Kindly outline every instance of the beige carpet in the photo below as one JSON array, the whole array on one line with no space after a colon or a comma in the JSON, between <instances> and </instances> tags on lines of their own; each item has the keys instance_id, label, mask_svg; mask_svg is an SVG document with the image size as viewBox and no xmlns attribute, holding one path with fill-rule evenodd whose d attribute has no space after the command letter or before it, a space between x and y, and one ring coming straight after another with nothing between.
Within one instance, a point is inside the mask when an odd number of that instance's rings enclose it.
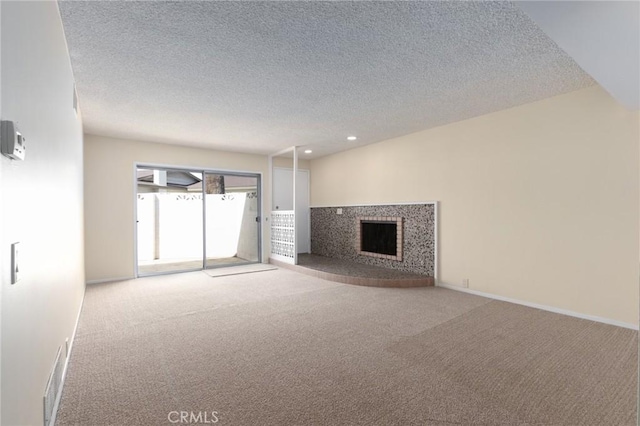
<instances>
[{"instance_id":1,"label":"beige carpet","mask_svg":"<svg viewBox=\"0 0 640 426\"><path fill-rule=\"evenodd\" d=\"M229 266L212 269L203 270L203 272L212 277L222 277L230 275L244 274L251 273L269 271L277 270L278 268L274 265L258 263L245 265L235 266Z\"/></svg>"},{"instance_id":2,"label":"beige carpet","mask_svg":"<svg viewBox=\"0 0 640 426\"><path fill-rule=\"evenodd\" d=\"M202 257L189 260L163 260L139 261L138 268L138 273L141 275L152 275L160 273L187 271L201 270L203 265ZM206 265L208 267L218 267L228 265L241 264L251 262L251 260L241 258L233 256L235 257L221 258L208 258Z\"/></svg>"},{"instance_id":3,"label":"beige carpet","mask_svg":"<svg viewBox=\"0 0 640 426\"><path fill-rule=\"evenodd\" d=\"M337 284L281 269L267 273L236 275L214 279L201 272L163 276L88 287L57 421L57 425L169 425L170 412L216 413L220 425L318 425L322 424L397 425L635 425L637 373L637 332L437 288L388 289Z\"/></svg>"}]
</instances>

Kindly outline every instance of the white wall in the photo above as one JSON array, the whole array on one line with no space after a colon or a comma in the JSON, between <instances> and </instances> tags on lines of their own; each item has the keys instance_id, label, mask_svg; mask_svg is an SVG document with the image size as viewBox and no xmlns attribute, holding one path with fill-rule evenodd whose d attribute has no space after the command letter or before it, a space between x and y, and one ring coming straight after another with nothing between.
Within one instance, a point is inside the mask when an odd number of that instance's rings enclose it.
<instances>
[{"instance_id":1,"label":"white wall","mask_svg":"<svg viewBox=\"0 0 640 426\"><path fill-rule=\"evenodd\" d=\"M290 158L281 156L277 156L272 159L273 163L273 167L286 168L293 168L293 157ZM308 170L310 166L310 161L299 157L305 154L299 154L298 163L298 169L304 169Z\"/></svg>"},{"instance_id":2,"label":"white wall","mask_svg":"<svg viewBox=\"0 0 640 426\"><path fill-rule=\"evenodd\" d=\"M203 259L203 206L201 194L172 193L147 193L137 199L137 261L169 260L176 261ZM206 194L206 239L206 254L208 259L217 259L230 258L235 256L254 261L258 258L257 254L258 240L256 218L258 214L257 198L248 198L246 192L232 193L225 194Z\"/></svg>"},{"instance_id":3,"label":"white wall","mask_svg":"<svg viewBox=\"0 0 640 426\"><path fill-rule=\"evenodd\" d=\"M237 248L237 256L242 259L250 261L258 261L258 249L257 245L258 237L258 228L256 225L255 218L259 213L259 207L257 202L257 198L249 198L248 192L245 196L244 207L241 218L239 229ZM243 193L239 193L235 196L242 197ZM268 226L268 222L264 224Z\"/></svg>"},{"instance_id":4,"label":"white wall","mask_svg":"<svg viewBox=\"0 0 640 426\"><path fill-rule=\"evenodd\" d=\"M178 200L179 195L170 193L154 195L158 198L158 209L160 213L158 223L158 250L160 259L173 259L177 260L194 259L202 260L203 233L203 203L201 197L193 196L186 200ZM138 215L137 220L143 220Z\"/></svg>"},{"instance_id":5,"label":"white wall","mask_svg":"<svg viewBox=\"0 0 640 426\"><path fill-rule=\"evenodd\" d=\"M468 277L470 289L636 325L638 321L638 256L639 179L638 148L640 114L624 109L599 86L583 90L356 149L311 161L312 182L311 187L312 205L367 204L440 200L440 279L445 283L459 285Z\"/></svg>"},{"instance_id":6,"label":"white wall","mask_svg":"<svg viewBox=\"0 0 640 426\"><path fill-rule=\"evenodd\" d=\"M82 126L72 107L73 76L56 2L1 2L1 118L17 121L26 139L26 160L22 162L12 161L2 156L0 160L1 227L0 248L2 255L1 300L2 306L1 391L3 425L43 425L43 394L58 347L72 336L84 292L82 163ZM10 244L17 241L21 244L21 280L15 285L10 284L9 256Z\"/></svg>"},{"instance_id":7,"label":"white wall","mask_svg":"<svg viewBox=\"0 0 640 426\"><path fill-rule=\"evenodd\" d=\"M86 273L88 282L133 277L135 272L134 225L134 163L144 163L262 173L263 197L264 206L270 206L269 192L263 189L268 187L268 156L226 152L120 139L85 134L85 214L86 230L85 239ZM262 230L263 238L263 261L268 260L269 240L269 227L263 214Z\"/></svg>"}]
</instances>

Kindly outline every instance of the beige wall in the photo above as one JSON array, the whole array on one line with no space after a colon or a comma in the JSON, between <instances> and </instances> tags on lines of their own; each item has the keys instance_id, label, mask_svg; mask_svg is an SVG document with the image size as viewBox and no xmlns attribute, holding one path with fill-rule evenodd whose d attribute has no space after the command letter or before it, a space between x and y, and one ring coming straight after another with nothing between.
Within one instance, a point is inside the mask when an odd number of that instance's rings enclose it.
<instances>
[{"instance_id":1,"label":"beige wall","mask_svg":"<svg viewBox=\"0 0 640 426\"><path fill-rule=\"evenodd\" d=\"M273 167L286 168L293 168L293 158L282 157L280 156L278 157L273 157ZM302 169L309 170L310 166L310 161L305 159L298 158L298 169Z\"/></svg>"},{"instance_id":2,"label":"beige wall","mask_svg":"<svg viewBox=\"0 0 640 426\"><path fill-rule=\"evenodd\" d=\"M2 118L17 121L26 141L26 160L13 161L0 156L0 194L1 228L0 249L2 253L1 304L1 375L2 425L43 425L43 394L59 347L63 345L62 358L66 357L64 347L65 339L72 337L84 293L82 158L82 125L72 106L73 77L56 2L0 2L1 18L1 99ZM10 284L10 245L15 242L21 242L20 258L21 280L14 285Z\"/></svg>"},{"instance_id":3,"label":"beige wall","mask_svg":"<svg viewBox=\"0 0 640 426\"><path fill-rule=\"evenodd\" d=\"M632 324L638 325L639 137L640 114L625 110L600 88L598 86L311 161L311 197L314 206L440 200L440 281L457 286L468 277L470 289Z\"/></svg>"},{"instance_id":4,"label":"beige wall","mask_svg":"<svg viewBox=\"0 0 640 426\"><path fill-rule=\"evenodd\" d=\"M85 221L86 225L85 240L85 265L87 282L133 277L135 272L134 261L134 163L143 163L263 173L263 206L270 205L267 170L268 162L267 156L225 152L103 137L92 135L85 135ZM268 259L268 224L263 218L263 261Z\"/></svg>"}]
</instances>

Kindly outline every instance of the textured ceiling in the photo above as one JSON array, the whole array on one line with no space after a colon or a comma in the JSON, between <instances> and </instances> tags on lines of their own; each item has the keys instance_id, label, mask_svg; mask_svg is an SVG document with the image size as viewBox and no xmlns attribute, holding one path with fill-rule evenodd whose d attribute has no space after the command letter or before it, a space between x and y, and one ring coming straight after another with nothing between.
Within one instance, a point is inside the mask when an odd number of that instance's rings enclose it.
<instances>
[{"instance_id":1,"label":"textured ceiling","mask_svg":"<svg viewBox=\"0 0 640 426\"><path fill-rule=\"evenodd\" d=\"M245 152L271 153L292 145L308 146L316 157L491 112L590 86L594 82L512 2L175 2L61 1L59 5L70 51L85 128L88 133ZM347 142L347 135L358 135L358 141Z\"/></svg>"}]
</instances>

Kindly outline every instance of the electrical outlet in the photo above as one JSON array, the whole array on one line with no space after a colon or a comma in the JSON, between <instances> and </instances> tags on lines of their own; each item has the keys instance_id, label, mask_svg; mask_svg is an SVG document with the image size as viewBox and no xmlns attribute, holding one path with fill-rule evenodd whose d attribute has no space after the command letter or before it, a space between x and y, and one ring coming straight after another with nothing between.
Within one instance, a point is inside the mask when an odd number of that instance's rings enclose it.
<instances>
[{"instance_id":1,"label":"electrical outlet","mask_svg":"<svg viewBox=\"0 0 640 426\"><path fill-rule=\"evenodd\" d=\"M342 215L343 213L343 209L341 208L337 208L336 214L337 213L338 215Z\"/></svg>"},{"instance_id":2,"label":"electrical outlet","mask_svg":"<svg viewBox=\"0 0 640 426\"><path fill-rule=\"evenodd\" d=\"M470 279L466 278L462 280L462 285L464 288L468 288L469 286L469 280Z\"/></svg>"}]
</instances>

